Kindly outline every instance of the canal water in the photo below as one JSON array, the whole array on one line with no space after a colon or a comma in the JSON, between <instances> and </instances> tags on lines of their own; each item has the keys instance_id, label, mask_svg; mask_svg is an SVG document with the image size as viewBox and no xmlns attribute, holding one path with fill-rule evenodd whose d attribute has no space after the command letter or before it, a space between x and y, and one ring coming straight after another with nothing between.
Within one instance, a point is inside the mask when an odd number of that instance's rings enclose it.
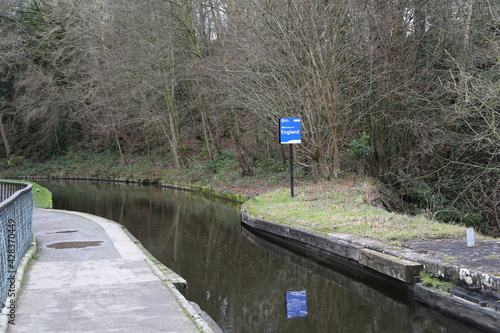
<instances>
[{"instance_id":1,"label":"canal water","mask_svg":"<svg viewBox=\"0 0 500 333\"><path fill-rule=\"evenodd\" d=\"M214 319L224 332L451 332L480 332L473 328L429 309L413 301L409 292L401 286L384 283L370 275L358 273L350 267L340 264L324 264L283 244L241 226L239 208L222 200L210 199L192 193L153 186L138 186L88 182L38 181L53 193L53 208L86 212L107 218L123 224L157 259L187 280L189 300L195 302Z\"/></svg>"}]
</instances>

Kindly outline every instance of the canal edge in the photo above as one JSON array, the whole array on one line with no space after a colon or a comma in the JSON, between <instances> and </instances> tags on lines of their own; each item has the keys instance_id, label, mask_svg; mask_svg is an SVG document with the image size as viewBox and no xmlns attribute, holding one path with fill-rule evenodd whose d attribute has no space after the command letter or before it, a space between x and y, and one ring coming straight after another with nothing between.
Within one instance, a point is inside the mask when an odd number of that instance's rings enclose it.
<instances>
[{"instance_id":1,"label":"canal edge","mask_svg":"<svg viewBox=\"0 0 500 333\"><path fill-rule=\"evenodd\" d=\"M105 224L113 224L119 227L122 231L137 247L145 256L145 261L152 271L174 296L177 302L181 307L185 313L193 322L200 332L207 333L218 333L223 331L220 328L210 316L200 308L201 312L197 311L195 306L186 298L188 288L186 280L176 273L160 262L130 233L126 227L114 221L102 217L87 213L72 211L49 209L53 211L75 215L91 220L96 223L106 231Z\"/></svg>"},{"instance_id":2,"label":"canal edge","mask_svg":"<svg viewBox=\"0 0 500 333\"><path fill-rule=\"evenodd\" d=\"M242 207L241 211L241 222L246 226L287 240L309 250L318 250L325 254L344 259L348 262L370 269L377 274L405 283L416 301L449 316L471 325L490 332L500 332L498 324L500 320L500 304L493 299L459 287L454 287L450 292L446 292L423 286L418 276L420 268L430 271L437 269L436 273L443 274L440 270L441 263L432 261L408 249L398 249L375 240L354 237L348 234L332 233L326 236L313 231L305 230L292 226L268 221L261 217L253 216ZM460 267L451 269L447 263L448 271L460 271ZM412 278L408 274L415 274Z\"/></svg>"},{"instance_id":3,"label":"canal edge","mask_svg":"<svg viewBox=\"0 0 500 333\"><path fill-rule=\"evenodd\" d=\"M250 199L252 197L231 192L218 190L214 188L205 186L190 184L184 184L172 182L165 182L155 179L143 178L139 179L127 178L92 177L76 176L11 176L10 179L28 180L32 181L41 180L49 181L54 180L81 181L91 181L104 182L119 183L141 185L158 185L164 188L176 189L200 194L209 197L217 198L236 203L241 204Z\"/></svg>"}]
</instances>

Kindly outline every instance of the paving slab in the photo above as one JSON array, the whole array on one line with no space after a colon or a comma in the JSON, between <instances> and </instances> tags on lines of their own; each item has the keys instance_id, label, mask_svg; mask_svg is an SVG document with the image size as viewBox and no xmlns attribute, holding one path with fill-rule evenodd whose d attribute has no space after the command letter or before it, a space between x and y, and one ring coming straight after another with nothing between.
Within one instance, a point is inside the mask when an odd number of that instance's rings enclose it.
<instances>
[{"instance_id":1,"label":"paving slab","mask_svg":"<svg viewBox=\"0 0 500 333\"><path fill-rule=\"evenodd\" d=\"M468 247L464 236L464 240L459 241L455 240L441 240L422 242L411 242L408 247L418 251L423 254L434 257L435 259L443 262L447 262L454 265L464 267L486 273L500 275L500 239L488 240L480 240L475 242L476 246Z\"/></svg>"},{"instance_id":2,"label":"paving slab","mask_svg":"<svg viewBox=\"0 0 500 333\"><path fill-rule=\"evenodd\" d=\"M162 272L153 269L149 258L130 238L119 224L93 215L75 212L35 209L33 220L33 230L39 248L37 257L26 274L25 283L16 303L15 325L8 325L8 332L194 332L212 332L211 328L198 314L194 308L175 288L164 276L158 276Z\"/></svg>"}]
</instances>

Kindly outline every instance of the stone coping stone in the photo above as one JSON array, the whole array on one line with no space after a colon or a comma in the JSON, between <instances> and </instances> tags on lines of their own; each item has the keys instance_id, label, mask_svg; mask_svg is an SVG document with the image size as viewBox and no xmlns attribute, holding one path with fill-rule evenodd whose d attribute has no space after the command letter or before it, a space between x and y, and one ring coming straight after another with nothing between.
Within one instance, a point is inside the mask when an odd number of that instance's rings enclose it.
<instances>
[{"instance_id":1,"label":"stone coping stone","mask_svg":"<svg viewBox=\"0 0 500 333\"><path fill-rule=\"evenodd\" d=\"M415 276L418 276L423 267L423 265L376 251L368 249L364 249L360 251L359 262L360 263L368 267L386 275L404 282L408 284L413 284Z\"/></svg>"}]
</instances>

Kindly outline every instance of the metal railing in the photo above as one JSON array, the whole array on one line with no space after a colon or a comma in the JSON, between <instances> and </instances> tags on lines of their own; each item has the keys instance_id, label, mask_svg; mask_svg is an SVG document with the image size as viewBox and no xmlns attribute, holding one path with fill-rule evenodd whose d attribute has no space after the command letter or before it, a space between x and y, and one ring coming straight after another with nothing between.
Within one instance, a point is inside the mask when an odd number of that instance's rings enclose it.
<instances>
[{"instance_id":1,"label":"metal railing","mask_svg":"<svg viewBox=\"0 0 500 333\"><path fill-rule=\"evenodd\" d=\"M32 229L33 207L34 206L32 188L32 184L9 182L0 182L0 308L3 307L11 286L12 277L15 276L17 268L23 257L29 248L33 237Z\"/></svg>"}]
</instances>

